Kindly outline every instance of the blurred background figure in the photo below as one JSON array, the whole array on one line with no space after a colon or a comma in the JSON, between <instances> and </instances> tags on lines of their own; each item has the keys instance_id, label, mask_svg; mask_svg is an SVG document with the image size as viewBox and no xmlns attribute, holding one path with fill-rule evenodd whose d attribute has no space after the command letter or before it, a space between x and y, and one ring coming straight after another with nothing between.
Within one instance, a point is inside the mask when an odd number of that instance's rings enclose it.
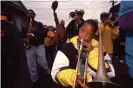
<instances>
[{"instance_id":1,"label":"blurred background figure","mask_svg":"<svg viewBox=\"0 0 133 88\"><path fill-rule=\"evenodd\" d=\"M26 60L26 56L24 48L23 43L21 40L21 37L19 36L19 32L15 25L17 25L10 22L13 21L8 19L10 18L9 15L11 14L6 15L6 13L2 13L1 16L1 88L31 88L31 83L30 76L28 70L28 68Z\"/></svg>"},{"instance_id":2,"label":"blurred background figure","mask_svg":"<svg viewBox=\"0 0 133 88\"><path fill-rule=\"evenodd\" d=\"M72 20L68 25L66 28L66 33L67 39L70 38L74 37L74 36L78 35L80 27L83 25L84 21L83 17L85 13L84 10L80 9L82 10L75 10L74 12L70 12L69 16L73 19Z\"/></svg>"},{"instance_id":3,"label":"blurred background figure","mask_svg":"<svg viewBox=\"0 0 133 88\"><path fill-rule=\"evenodd\" d=\"M119 31L117 26L115 26L109 18L109 14L105 12L102 12L100 16L101 22L99 26L99 27L102 32L101 36L102 34L102 43L105 50L112 58L113 50L113 40L117 38L119 35ZM98 37L98 32L96 34Z\"/></svg>"},{"instance_id":4,"label":"blurred background figure","mask_svg":"<svg viewBox=\"0 0 133 88\"><path fill-rule=\"evenodd\" d=\"M56 41L58 49L58 50L61 49L62 45L65 43L66 39L66 32L64 24L65 25L64 19L63 21L62 19L60 23L56 28Z\"/></svg>"},{"instance_id":5,"label":"blurred background figure","mask_svg":"<svg viewBox=\"0 0 133 88\"><path fill-rule=\"evenodd\" d=\"M55 32L54 34L55 28L54 27L45 25L44 28L46 30L48 30L47 37L45 38L45 42L46 54L46 58L48 62L49 68L51 69L53 64L54 58L56 51L56 45Z\"/></svg>"}]
</instances>

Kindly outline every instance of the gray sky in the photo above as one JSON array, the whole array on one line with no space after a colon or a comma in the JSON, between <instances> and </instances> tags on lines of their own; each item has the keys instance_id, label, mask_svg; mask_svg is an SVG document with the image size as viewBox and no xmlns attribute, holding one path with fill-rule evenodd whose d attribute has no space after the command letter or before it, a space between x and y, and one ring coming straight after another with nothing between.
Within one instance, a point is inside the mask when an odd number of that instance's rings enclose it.
<instances>
[{"instance_id":1,"label":"gray sky","mask_svg":"<svg viewBox=\"0 0 133 88\"><path fill-rule=\"evenodd\" d=\"M99 17L100 13L104 11L104 12L108 12L112 4L109 1L111 0L103 0L105 1L97 0L56 0L58 1L58 5L57 12L56 10L59 20L64 20L66 22L66 26L71 20L71 18L69 18L69 14L70 12L75 10L76 9L84 9L85 11L84 19L87 19L91 18L98 19L99 21ZM53 16L53 12L51 8L51 5L54 0L22 0L22 1L27 8L28 9L33 9L35 12L37 14L35 19L38 21L40 21L44 24L49 25L51 25L55 26L54 18ZM120 1L116 2L119 3L119 2Z\"/></svg>"}]
</instances>

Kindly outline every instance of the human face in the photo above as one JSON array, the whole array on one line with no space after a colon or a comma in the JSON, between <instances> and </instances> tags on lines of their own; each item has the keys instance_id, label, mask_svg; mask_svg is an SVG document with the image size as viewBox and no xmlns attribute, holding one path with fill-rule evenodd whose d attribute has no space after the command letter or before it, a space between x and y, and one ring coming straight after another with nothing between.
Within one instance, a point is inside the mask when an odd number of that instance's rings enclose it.
<instances>
[{"instance_id":1,"label":"human face","mask_svg":"<svg viewBox=\"0 0 133 88\"><path fill-rule=\"evenodd\" d=\"M82 17L81 15L77 15L75 19L77 23L79 23Z\"/></svg>"},{"instance_id":2,"label":"human face","mask_svg":"<svg viewBox=\"0 0 133 88\"><path fill-rule=\"evenodd\" d=\"M29 10L27 13L27 17L29 18L33 18L34 20L35 16L35 15L33 11Z\"/></svg>"},{"instance_id":3,"label":"human face","mask_svg":"<svg viewBox=\"0 0 133 88\"><path fill-rule=\"evenodd\" d=\"M92 40L94 32L93 29L92 25L86 23L80 28L79 33L79 39L84 39L84 41L88 42Z\"/></svg>"}]
</instances>

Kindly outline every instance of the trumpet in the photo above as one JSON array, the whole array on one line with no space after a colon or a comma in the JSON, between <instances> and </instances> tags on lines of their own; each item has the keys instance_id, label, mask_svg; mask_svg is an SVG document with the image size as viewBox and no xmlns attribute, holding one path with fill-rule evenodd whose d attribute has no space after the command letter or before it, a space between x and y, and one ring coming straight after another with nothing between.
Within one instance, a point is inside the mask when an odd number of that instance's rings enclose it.
<instances>
[{"instance_id":1,"label":"trumpet","mask_svg":"<svg viewBox=\"0 0 133 88\"><path fill-rule=\"evenodd\" d=\"M87 76L88 60L87 61L88 57L86 60L85 65L84 80L83 84L88 86L90 88L123 88L121 86L112 82L111 81L108 76L106 70L104 62L103 51L102 42L101 35L101 31L99 28L99 45L98 43L99 49L99 54L98 65L98 69L96 73L96 75L92 81L87 83L86 80ZM82 44L80 46L79 55L76 68L76 73L74 81L74 84L72 88L76 88L76 86L77 78L80 67L80 58L82 47L83 47Z\"/></svg>"}]
</instances>

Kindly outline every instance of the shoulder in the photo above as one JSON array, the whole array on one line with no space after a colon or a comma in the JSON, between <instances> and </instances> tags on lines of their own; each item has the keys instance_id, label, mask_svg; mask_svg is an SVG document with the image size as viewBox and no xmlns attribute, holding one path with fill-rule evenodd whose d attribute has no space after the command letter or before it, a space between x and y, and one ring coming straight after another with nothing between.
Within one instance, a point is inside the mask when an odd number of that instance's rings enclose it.
<instances>
[{"instance_id":1,"label":"shoulder","mask_svg":"<svg viewBox=\"0 0 133 88\"><path fill-rule=\"evenodd\" d=\"M71 43L65 43L65 45L64 43L61 49L59 50L66 53L69 52L70 52L74 50L75 52L75 48L73 44Z\"/></svg>"},{"instance_id":2,"label":"shoulder","mask_svg":"<svg viewBox=\"0 0 133 88\"><path fill-rule=\"evenodd\" d=\"M42 22L36 21L34 22L38 23L36 24L43 25Z\"/></svg>"},{"instance_id":3,"label":"shoulder","mask_svg":"<svg viewBox=\"0 0 133 88\"><path fill-rule=\"evenodd\" d=\"M98 46L98 42L99 43L97 40L93 39L91 41L92 46Z\"/></svg>"},{"instance_id":4,"label":"shoulder","mask_svg":"<svg viewBox=\"0 0 133 88\"><path fill-rule=\"evenodd\" d=\"M70 42L74 44L77 42L78 36L75 36L69 39L67 39L67 43L71 43Z\"/></svg>"},{"instance_id":5,"label":"shoulder","mask_svg":"<svg viewBox=\"0 0 133 88\"><path fill-rule=\"evenodd\" d=\"M67 43L63 44L63 45L61 49L61 51L67 50L75 47L74 46L72 43Z\"/></svg>"},{"instance_id":6,"label":"shoulder","mask_svg":"<svg viewBox=\"0 0 133 88\"><path fill-rule=\"evenodd\" d=\"M14 28L13 24L6 20L2 20L1 23L1 28L4 29L8 29L6 30L10 29L9 32L10 30L13 31L12 29Z\"/></svg>"},{"instance_id":7,"label":"shoulder","mask_svg":"<svg viewBox=\"0 0 133 88\"><path fill-rule=\"evenodd\" d=\"M69 24L73 24L74 22L74 20L71 20Z\"/></svg>"},{"instance_id":8,"label":"shoulder","mask_svg":"<svg viewBox=\"0 0 133 88\"><path fill-rule=\"evenodd\" d=\"M76 49L72 43L65 43L60 50L63 54L64 54L69 58L73 57L73 55L77 55L78 53L77 49Z\"/></svg>"}]
</instances>

